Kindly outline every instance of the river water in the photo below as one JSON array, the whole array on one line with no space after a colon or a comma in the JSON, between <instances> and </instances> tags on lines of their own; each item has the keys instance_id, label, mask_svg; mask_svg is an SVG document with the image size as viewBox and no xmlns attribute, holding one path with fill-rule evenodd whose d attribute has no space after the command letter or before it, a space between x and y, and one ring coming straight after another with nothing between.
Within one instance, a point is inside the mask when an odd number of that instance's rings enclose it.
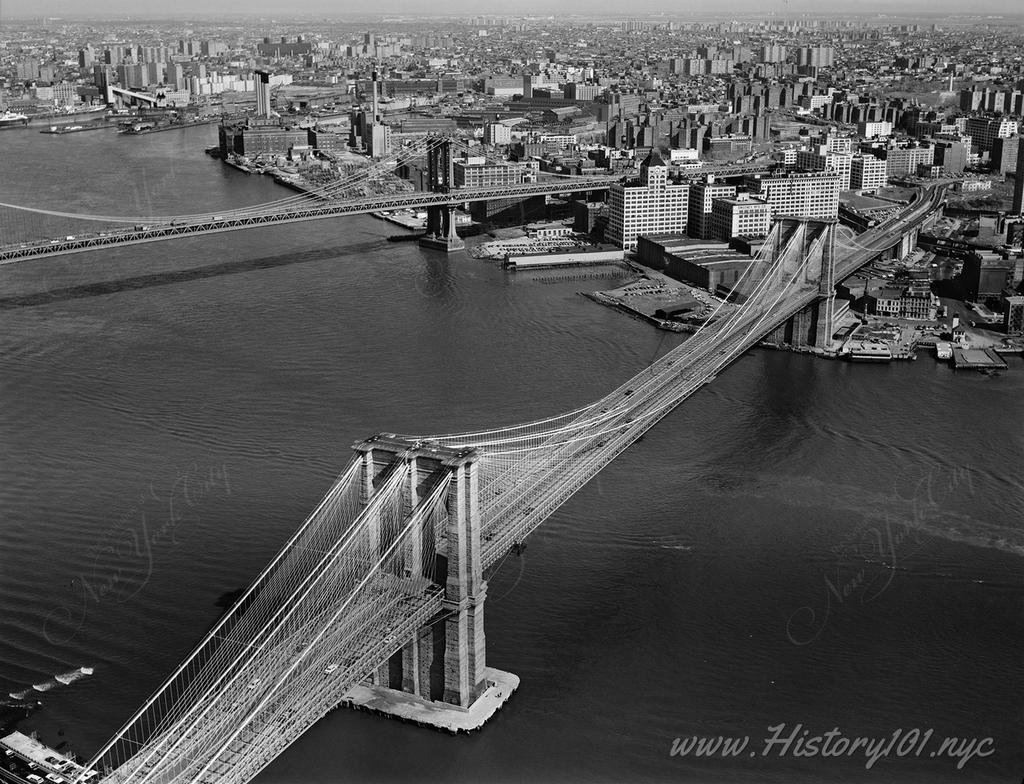
<instances>
[{"instance_id":1,"label":"river water","mask_svg":"<svg viewBox=\"0 0 1024 784\"><path fill-rule=\"evenodd\" d=\"M1024 362L995 378L955 372L924 354L917 362L865 367L755 349L686 402L561 508L491 580L486 610L488 662L522 677L521 688L484 732L456 738L353 712L335 710L259 775L260 784L360 781L1018 782L1023 774L1024 494L1022 486ZM218 599L249 582L312 509L349 458L351 443L380 431L440 433L544 417L598 398L679 340L579 296L579 291L616 285L616 280L541 282L541 273L510 273L460 254L446 256L383 239L399 229L366 216L122 248L0 268L0 690L44 703L25 727L88 755L100 746L174 667L221 612ZM0 135L0 201L107 214L181 214L290 196L268 180L238 173L201 154L217 131L202 128L130 138L100 132L51 137L27 130ZM835 728L850 738L933 731L925 746L909 742L867 770L864 756L798 756L765 738L820 735ZM670 754L675 738L721 736L751 739L739 757L705 759ZM991 741L962 766L937 750L945 736Z\"/></svg>"}]
</instances>

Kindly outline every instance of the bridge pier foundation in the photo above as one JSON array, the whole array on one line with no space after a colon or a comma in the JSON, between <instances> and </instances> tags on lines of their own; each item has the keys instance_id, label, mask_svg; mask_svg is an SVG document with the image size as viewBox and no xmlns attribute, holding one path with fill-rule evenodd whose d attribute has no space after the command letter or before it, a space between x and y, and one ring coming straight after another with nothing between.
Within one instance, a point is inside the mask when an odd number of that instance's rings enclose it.
<instances>
[{"instance_id":1,"label":"bridge pier foundation","mask_svg":"<svg viewBox=\"0 0 1024 784\"><path fill-rule=\"evenodd\" d=\"M433 642L432 629L419 630L412 640L402 648L402 691L428 699L430 698L430 665L432 661L432 648Z\"/></svg>"},{"instance_id":2,"label":"bridge pier foundation","mask_svg":"<svg viewBox=\"0 0 1024 784\"><path fill-rule=\"evenodd\" d=\"M437 206L428 208L428 233L418 241L421 246L450 252L464 249L465 243L458 235L456 231L454 214L455 206Z\"/></svg>"},{"instance_id":3,"label":"bridge pier foundation","mask_svg":"<svg viewBox=\"0 0 1024 784\"><path fill-rule=\"evenodd\" d=\"M904 258L912 252L917 246L919 235L919 228L913 227L902 235L897 258Z\"/></svg>"}]
</instances>

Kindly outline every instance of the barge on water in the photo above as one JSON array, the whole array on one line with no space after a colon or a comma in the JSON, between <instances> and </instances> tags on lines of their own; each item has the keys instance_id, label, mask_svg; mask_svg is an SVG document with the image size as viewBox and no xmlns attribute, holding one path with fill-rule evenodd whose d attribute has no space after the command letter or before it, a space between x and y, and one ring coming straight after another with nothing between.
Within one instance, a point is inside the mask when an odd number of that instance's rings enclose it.
<instances>
[{"instance_id":1,"label":"barge on water","mask_svg":"<svg viewBox=\"0 0 1024 784\"><path fill-rule=\"evenodd\" d=\"M92 123L88 125L67 125L63 126L51 125L49 128L41 129L40 133L46 134L59 135L105 129L108 129L114 126L104 123Z\"/></svg>"},{"instance_id":2,"label":"barge on water","mask_svg":"<svg viewBox=\"0 0 1024 784\"><path fill-rule=\"evenodd\" d=\"M373 217L384 220L407 229L414 230L425 230L427 227L427 212L424 210L417 210L403 209L405 210L383 211L379 211L371 213Z\"/></svg>"},{"instance_id":3,"label":"barge on water","mask_svg":"<svg viewBox=\"0 0 1024 784\"><path fill-rule=\"evenodd\" d=\"M587 247L558 250L545 252L507 253L501 265L507 269L517 270L526 268L539 269L572 266L583 266L623 262L624 252L620 249L604 249Z\"/></svg>"},{"instance_id":4,"label":"barge on water","mask_svg":"<svg viewBox=\"0 0 1024 784\"><path fill-rule=\"evenodd\" d=\"M952 352L954 369L1001 370L1007 369L1007 365L994 350L986 348L954 348Z\"/></svg>"},{"instance_id":5,"label":"barge on water","mask_svg":"<svg viewBox=\"0 0 1024 784\"><path fill-rule=\"evenodd\" d=\"M138 135L184 129L193 127L209 125L217 121L213 119L200 120L183 122L160 122L147 120L123 123L119 127L118 133L129 135Z\"/></svg>"},{"instance_id":6,"label":"barge on water","mask_svg":"<svg viewBox=\"0 0 1024 784\"><path fill-rule=\"evenodd\" d=\"M846 351L842 356L853 362L889 362L893 360L893 355L889 346L883 342L850 341L846 347Z\"/></svg>"}]
</instances>

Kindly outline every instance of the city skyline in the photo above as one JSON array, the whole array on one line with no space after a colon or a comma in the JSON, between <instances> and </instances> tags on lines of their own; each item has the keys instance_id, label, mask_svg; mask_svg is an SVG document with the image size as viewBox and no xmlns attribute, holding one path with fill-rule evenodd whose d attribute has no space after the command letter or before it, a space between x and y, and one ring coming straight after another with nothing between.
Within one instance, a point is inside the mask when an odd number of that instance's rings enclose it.
<instances>
[{"instance_id":1,"label":"city skyline","mask_svg":"<svg viewBox=\"0 0 1024 784\"><path fill-rule=\"evenodd\" d=\"M307 15L360 19L389 14L444 18L460 15L565 17L570 16L590 16L621 19L646 16L673 18L723 18L733 14L764 16L784 16L788 14L827 16L913 16L930 17L948 15L964 19L975 19L986 16L1021 17L1019 4L1008 0L984 0L971 6L968 14L962 4L951 0L902 0L894 4L883 0L868 0L835 4L826 13L812 0L773 0L765 4L754 0L728 0L713 5L685 8L674 7L663 0L644 0L631 4L626 14L618 4L576 0L560 3L554 13L550 4L535 0L527 0L510 11L486 10L472 0L455 0L439 13L436 5L419 0L389 0L375 5L373 13L339 7L328 0L304 0L289 7L286 15L274 0L252 0L241 9L211 9L210 4L194 0L185 0L174 5L173 10L159 6L150 10L130 0L100 0L89 4L87 10L73 0L4 0L0 5L0 25L6 19L49 17L74 19L85 18L123 17L153 19L180 18L187 15L244 17L267 16L284 21Z\"/></svg>"}]
</instances>

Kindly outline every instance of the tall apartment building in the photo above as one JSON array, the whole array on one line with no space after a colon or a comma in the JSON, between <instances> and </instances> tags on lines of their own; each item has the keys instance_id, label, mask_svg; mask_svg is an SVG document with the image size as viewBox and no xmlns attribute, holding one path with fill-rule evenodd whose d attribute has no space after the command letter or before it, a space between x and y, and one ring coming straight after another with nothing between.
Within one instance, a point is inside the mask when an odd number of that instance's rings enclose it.
<instances>
[{"instance_id":1,"label":"tall apartment building","mask_svg":"<svg viewBox=\"0 0 1024 784\"><path fill-rule=\"evenodd\" d=\"M893 127L892 122L886 121L862 121L858 123L858 134L864 138L885 137L891 135Z\"/></svg>"},{"instance_id":2,"label":"tall apartment building","mask_svg":"<svg viewBox=\"0 0 1024 784\"><path fill-rule=\"evenodd\" d=\"M990 153L990 162L993 171L1004 175L1011 172L1015 172L1017 163L1019 142L1021 137L998 138L993 141Z\"/></svg>"},{"instance_id":3,"label":"tall apartment building","mask_svg":"<svg viewBox=\"0 0 1024 784\"><path fill-rule=\"evenodd\" d=\"M967 164L970 151L969 142L965 144L959 140L947 139L935 139L933 143L935 148L935 154L934 163L940 165L947 174L962 174Z\"/></svg>"},{"instance_id":4,"label":"tall apartment building","mask_svg":"<svg viewBox=\"0 0 1024 784\"><path fill-rule=\"evenodd\" d=\"M833 172L824 172L753 175L744 178L749 192L769 202L773 217L785 216L817 219L838 218L839 175Z\"/></svg>"},{"instance_id":5,"label":"tall apartment building","mask_svg":"<svg viewBox=\"0 0 1024 784\"><path fill-rule=\"evenodd\" d=\"M511 128L503 123L497 122L493 122L485 124L484 133L484 140L487 144L496 145L511 144Z\"/></svg>"},{"instance_id":6,"label":"tall apartment building","mask_svg":"<svg viewBox=\"0 0 1024 784\"><path fill-rule=\"evenodd\" d=\"M1024 114L1024 94L1019 90L1006 91L989 89L989 87L980 88L976 87L971 90L961 90L959 96L960 110L967 112L978 111L997 112L1016 115Z\"/></svg>"},{"instance_id":7,"label":"tall apartment building","mask_svg":"<svg viewBox=\"0 0 1024 784\"><path fill-rule=\"evenodd\" d=\"M682 61L682 74L686 76L693 76L702 75L708 73L708 61L700 58L687 58Z\"/></svg>"},{"instance_id":8,"label":"tall apartment building","mask_svg":"<svg viewBox=\"0 0 1024 784\"><path fill-rule=\"evenodd\" d=\"M228 46L223 42L212 40L203 40L201 43L201 55L209 57L218 57L227 54L229 50Z\"/></svg>"},{"instance_id":9,"label":"tall apartment building","mask_svg":"<svg viewBox=\"0 0 1024 784\"><path fill-rule=\"evenodd\" d=\"M787 50L785 46L777 45L766 45L761 47L760 54L760 60L764 63L778 63L785 62L787 55Z\"/></svg>"},{"instance_id":10,"label":"tall apartment building","mask_svg":"<svg viewBox=\"0 0 1024 784\"><path fill-rule=\"evenodd\" d=\"M654 233L681 233L687 229L687 211L690 186L685 183L679 184L668 182L668 167L657 153L652 150L642 163L640 169L640 179L637 183L613 185L608 192L609 222L606 237L628 251L636 248L638 235Z\"/></svg>"},{"instance_id":11,"label":"tall apartment building","mask_svg":"<svg viewBox=\"0 0 1024 784\"><path fill-rule=\"evenodd\" d=\"M981 118L973 117L966 120L966 133L972 137L973 152L985 152L991 149L994 139L999 138L1006 138L1016 135L1019 129L1019 124L1017 120L1004 117L998 118Z\"/></svg>"},{"instance_id":12,"label":"tall apartment building","mask_svg":"<svg viewBox=\"0 0 1024 784\"><path fill-rule=\"evenodd\" d=\"M143 65L146 75L146 85L152 85L164 83L164 67L162 62L151 61L147 62Z\"/></svg>"},{"instance_id":13,"label":"tall apartment building","mask_svg":"<svg viewBox=\"0 0 1024 784\"><path fill-rule=\"evenodd\" d=\"M177 89L185 86L186 82L182 66L180 64L168 62L165 66L165 84L170 87Z\"/></svg>"},{"instance_id":14,"label":"tall apartment building","mask_svg":"<svg viewBox=\"0 0 1024 784\"><path fill-rule=\"evenodd\" d=\"M797 50L797 65L821 68L826 68L831 67L834 63L834 48L830 46L819 46L815 47L802 47Z\"/></svg>"},{"instance_id":15,"label":"tall apartment building","mask_svg":"<svg viewBox=\"0 0 1024 784\"><path fill-rule=\"evenodd\" d=\"M877 150L886 161L886 176L891 182L893 178L915 174L919 165L924 164L930 166L935 163L935 148L930 145L898 145L890 143L887 147Z\"/></svg>"},{"instance_id":16,"label":"tall apartment building","mask_svg":"<svg viewBox=\"0 0 1024 784\"><path fill-rule=\"evenodd\" d=\"M583 101L591 101L597 98L603 88L597 85L578 83L568 83L565 87L565 98L572 100Z\"/></svg>"},{"instance_id":17,"label":"tall apartment building","mask_svg":"<svg viewBox=\"0 0 1024 784\"><path fill-rule=\"evenodd\" d=\"M839 175L839 190L849 190L851 186L851 171L852 153L839 153L829 152L826 145L820 145L810 150L798 152L796 162L798 168L807 172L832 170Z\"/></svg>"},{"instance_id":18,"label":"tall apartment building","mask_svg":"<svg viewBox=\"0 0 1024 784\"><path fill-rule=\"evenodd\" d=\"M754 237L766 237L771 227L771 207L766 201L752 197L746 193L740 193L734 198L717 198L712 201L711 230L713 238L726 242L737 236Z\"/></svg>"},{"instance_id":19,"label":"tall apartment building","mask_svg":"<svg viewBox=\"0 0 1024 784\"><path fill-rule=\"evenodd\" d=\"M1015 182L1012 206L1012 215L1024 215L1024 136L1018 142L1018 148L1015 175Z\"/></svg>"},{"instance_id":20,"label":"tall apartment building","mask_svg":"<svg viewBox=\"0 0 1024 784\"><path fill-rule=\"evenodd\" d=\"M887 182L885 161L873 155L854 155L851 160L851 182L850 186L852 190L869 191L876 191L886 186Z\"/></svg>"},{"instance_id":21,"label":"tall apartment building","mask_svg":"<svg viewBox=\"0 0 1024 784\"><path fill-rule=\"evenodd\" d=\"M141 64L133 64L130 63L118 65L116 70L118 80L121 86L126 89L143 89L148 85L146 67Z\"/></svg>"},{"instance_id":22,"label":"tall apartment building","mask_svg":"<svg viewBox=\"0 0 1024 784\"><path fill-rule=\"evenodd\" d=\"M717 182L714 176L709 174L702 179L691 184L688 197L688 213L687 230L690 236L701 239L708 239L714 237L711 219L714 199L730 198L736 195L736 190L735 186Z\"/></svg>"},{"instance_id":23,"label":"tall apartment building","mask_svg":"<svg viewBox=\"0 0 1024 784\"><path fill-rule=\"evenodd\" d=\"M830 133L821 137L828 153L853 153L853 139L848 136L841 136Z\"/></svg>"},{"instance_id":24,"label":"tall apartment building","mask_svg":"<svg viewBox=\"0 0 1024 784\"><path fill-rule=\"evenodd\" d=\"M959 105L961 110L966 112L982 110L985 102L985 93L978 90L961 89L959 93Z\"/></svg>"}]
</instances>

